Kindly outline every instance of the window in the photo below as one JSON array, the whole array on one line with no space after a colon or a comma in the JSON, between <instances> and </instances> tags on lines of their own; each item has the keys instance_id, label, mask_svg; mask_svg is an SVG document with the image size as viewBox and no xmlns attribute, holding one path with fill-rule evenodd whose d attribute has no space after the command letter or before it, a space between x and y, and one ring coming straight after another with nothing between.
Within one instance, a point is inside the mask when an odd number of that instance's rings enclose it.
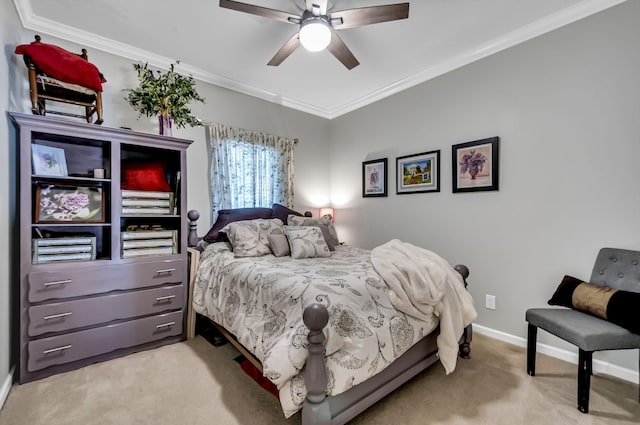
<instances>
[{"instance_id":1,"label":"window","mask_svg":"<svg viewBox=\"0 0 640 425\"><path fill-rule=\"evenodd\" d=\"M291 207L293 199L293 152L294 140L247 130L233 128L214 123L209 128L209 136L207 142L210 172L209 184L211 193L212 207L213 212L222 209L252 207L271 207L274 202Z\"/></svg>"}]
</instances>

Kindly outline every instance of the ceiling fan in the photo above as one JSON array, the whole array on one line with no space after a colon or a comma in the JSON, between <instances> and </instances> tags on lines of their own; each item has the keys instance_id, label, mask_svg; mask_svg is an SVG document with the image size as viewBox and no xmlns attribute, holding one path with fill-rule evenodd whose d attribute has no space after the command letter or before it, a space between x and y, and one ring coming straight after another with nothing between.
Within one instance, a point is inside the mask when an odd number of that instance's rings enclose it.
<instances>
[{"instance_id":1,"label":"ceiling fan","mask_svg":"<svg viewBox=\"0 0 640 425\"><path fill-rule=\"evenodd\" d=\"M300 17L287 12L230 0L220 0L220 7L265 17L292 24L299 25L299 31L285 43L271 59L267 64L271 66L279 66L296 48L301 45L310 51L320 51L326 48L349 70L360 64L341 38L337 35L336 30L363 26L371 24L408 18L409 8L409 3L403 3L357 8L327 13L327 6L328 0L305 0L306 8Z\"/></svg>"}]
</instances>

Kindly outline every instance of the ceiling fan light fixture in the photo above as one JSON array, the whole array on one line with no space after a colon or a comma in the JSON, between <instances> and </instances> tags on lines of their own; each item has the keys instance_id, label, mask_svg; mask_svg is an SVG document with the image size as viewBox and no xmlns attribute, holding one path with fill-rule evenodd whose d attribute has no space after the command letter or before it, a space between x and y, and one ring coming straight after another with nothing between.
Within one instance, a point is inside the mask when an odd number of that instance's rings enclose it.
<instances>
[{"instance_id":1,"label":"ceiling fan light fixture","mask_svg":"<svg viewBox=\"0 0 640 425\"><path fill-rule=\"evenodd\" d=\"M299 34L299 41L305 49L311 52L318 52L323 50L330 44L331 38L331 31L329 25L330 25L326 20L321 17L312 17L304 20L301 24Z\"/></svg>"}]
</instances>

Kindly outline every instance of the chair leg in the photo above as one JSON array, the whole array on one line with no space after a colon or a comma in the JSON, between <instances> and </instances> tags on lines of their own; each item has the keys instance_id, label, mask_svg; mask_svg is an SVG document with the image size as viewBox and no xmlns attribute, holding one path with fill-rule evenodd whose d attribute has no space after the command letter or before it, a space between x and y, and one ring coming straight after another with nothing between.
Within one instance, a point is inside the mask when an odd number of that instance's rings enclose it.
<instances>
[{"instance_id":1,"label":"chair leg","mask_svg":"<svg viewBox=\"0 0 640 425\"><path fill-rule=\"evenodd\" d=\"M589 407L589 400L590 380L592 369L592 352L579 349L578 372L578 409L583 413L588 413Z\"/></svg>"},{"instance_id":2,"label":"chair leg","mask_svg":"<svg viewBox=\"0 0 640 425\"><path fill-rule=\"evenodd\" d=\"M95 107L97 118L95 124L99 125L103 123L103 112L102 93L97 91L96 96L96 102Z\"/></svg>"},{"instance_id":3,"label":"chair leg","mask_svg":"<svg viewBox=\"0 0 640 425\"><path fill-rule=\"evenodd\" d=\"M36 72L34 68L30 66L28 72L29 83L30 89L30 98L32 105L32 112L37 115L40 114L38 103L38 89L36 79Z\"/></svg>"},{"instance_id":4,"label":"chair leg","mask_svg":"<svg viewBox=\"0 0 640 425\"><path fill-rule=\"evenodd\" d=\"M537 337L537 327L531 324L528 324L527 354L527 373L531 376L535 376L536 351Z\"/></svg>"}]
</instances>

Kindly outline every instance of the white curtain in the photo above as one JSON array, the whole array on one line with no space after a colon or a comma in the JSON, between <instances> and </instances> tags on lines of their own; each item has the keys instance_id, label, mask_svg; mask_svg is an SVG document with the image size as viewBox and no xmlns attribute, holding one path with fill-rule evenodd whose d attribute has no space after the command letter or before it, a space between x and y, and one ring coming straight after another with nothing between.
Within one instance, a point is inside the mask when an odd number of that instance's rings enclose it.
<instances>
[{"instance_id":1,"label":"white curtain","mask_svg":"<svg viewBox=\"0 0 640 425\"><path fill-rule=\"evenodd\" d=\"M220 124L212 124L208 126L207 148L209 160L209 184L214 220L218 210L222 209L252 207L271 207L274 202L293 208L293 151L295 140L248 130L230 127Z\"/></svg>"}]
</instances>

